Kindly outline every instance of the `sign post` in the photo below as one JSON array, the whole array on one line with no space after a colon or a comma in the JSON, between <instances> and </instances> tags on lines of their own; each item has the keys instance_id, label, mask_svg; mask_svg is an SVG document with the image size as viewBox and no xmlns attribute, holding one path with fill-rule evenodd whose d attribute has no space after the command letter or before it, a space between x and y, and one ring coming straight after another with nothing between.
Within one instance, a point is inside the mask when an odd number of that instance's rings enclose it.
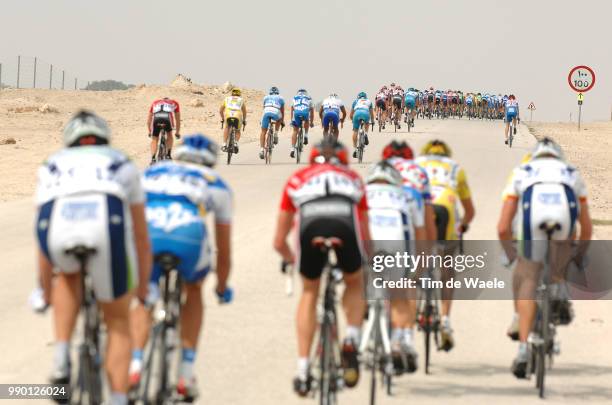
<instances>
[{"instance_id":1,"label":"sign post","mask_svg":"<svg viewBox=\"0 0 612 405\"><path fill-rule=\"evenodd\" d=\"M531 101L528 107L528 110L530 110L530 122L532 121L533 115L533 111L536 110L535 104L532 102Z\"/></svg>"},{"instance_id":2,"label":"sign post","mask_svg":"<svg viewBox=\"0 0 612 405\"><path fill-rule=\"evenodd\" d=\"M587 66L582 65L572 68L568 76L568 82L573 91L578 92L578 130L580 130L581 124L581 112L584 99L584 93L592 89L595 83L596 76L593 70Z\"/></svg>"}]
</instances>

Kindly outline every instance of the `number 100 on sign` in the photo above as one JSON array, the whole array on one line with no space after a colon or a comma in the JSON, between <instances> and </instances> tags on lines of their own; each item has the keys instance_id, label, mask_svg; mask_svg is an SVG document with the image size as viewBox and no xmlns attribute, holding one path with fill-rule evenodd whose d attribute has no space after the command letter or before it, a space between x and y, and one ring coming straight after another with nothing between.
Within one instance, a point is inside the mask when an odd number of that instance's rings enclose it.
<instances>
[{"instance_id":1,"label":"number 100 on sign","mask_svg":"<svg viewBox=\"0 0 612 405\"><path fill-rule=\"evenodd\" d=\"M593 86L595 82L595 76L594 71L590 68L586 66L578 66L573 68L570 72L568 76L568 81L570 86L573 90L577 92L582 93L589 91Z\"/></svg>"}]
</instances>

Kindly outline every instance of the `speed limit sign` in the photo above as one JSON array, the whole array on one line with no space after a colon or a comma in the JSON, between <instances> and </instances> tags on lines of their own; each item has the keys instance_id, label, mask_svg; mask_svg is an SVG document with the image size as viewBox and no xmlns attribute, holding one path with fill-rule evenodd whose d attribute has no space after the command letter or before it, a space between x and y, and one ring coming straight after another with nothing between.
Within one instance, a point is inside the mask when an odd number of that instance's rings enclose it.
<instances>
[{"instance_id":1,"label":"speed limit sign","mask_svg":"<svg viewBox=\"0 0 612 405\"><path fill-rule=\"evenodd\" d=\"M568 76L568 82L571 88L575 91L579 93L583 93L591 90L595 83L595 73L590 67L586 66L575 66L570 72Z\"/></svg>"}]
</instances>

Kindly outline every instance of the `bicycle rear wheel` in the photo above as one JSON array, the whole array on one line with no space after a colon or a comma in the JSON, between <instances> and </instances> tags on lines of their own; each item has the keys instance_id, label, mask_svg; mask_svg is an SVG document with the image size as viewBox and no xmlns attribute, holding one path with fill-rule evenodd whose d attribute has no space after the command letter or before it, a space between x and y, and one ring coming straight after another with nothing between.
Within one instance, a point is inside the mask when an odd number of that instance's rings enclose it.
<instances>
[{"instance_id":1,"label":"bicycle rear wheel","mask_svg":"<svg viewBox=\"0 0 612 405\"><path fill-rule=\"evenodd\" d=\"M236 129L232 128L229 135L229 140L227 148L227 164L229 165L231 162L232 155L234 151L235 135L235 130Z\"/></svg>"},{"instance_id":2,"label":"bicycle rear wheel","mask_svg":"<svg viewBox=\"0 0 612 405\"><path fill-rule=\"evenodd\" d=\"M335 404L335 394L337 382L333 349L331 325L330 325L328 320L324 320L321 329L321 337L320 372L319 380L320 405L331 405Z\"/></svg>"},{"instance_id":3,"label":"bicycle rear wheel","mask_svg":"<svg viewBox=\"0 0 612 405\"><path fill-rule=\"evenodd\" d=\"M370 386L370 404L373 405L375 404L377 379L376 377L378 369L381 365L378 353L379 349L380 332L379 329L378 320L374 320L374 344L372 350L372 364Z\"/></svg>"},{"instance_id":4,"label":"bicycle rear wheel","mask_svg":"<svg viewBox=\"0 0 612 405\"><path fill-rule=\"evenodd\" d=\"M303 146L303 128L300 128L300 129L298 133L296 149L296 163L299 164L301 159L301 155Z\"/></svg>"},{"instance_id":5,"label":"bicycle rear wheel","mask_svg":"<svg viewBox=\"0 0 612 405\"><path fill-rule=\"evenodd\" d=\"M157 161L165 160L167 155L166 144L166 138L167 134L165 130L162 130L159 137L159 143L158 148Z\"/></svg>"},{"instance_id":6,"label":"bicycle rear wheel","mask_svg":"<svg viewBox=\"0 0 612 405\"><path fill-rule=\"evenodd\" d=\"M269 130L267 134L266 139L264 154L265 154L265 161L266 165L271 163L273 144L273 130Z\"/></svg>"},{"instance_id":7,"label":"bicycle rear wheel","mask_svg":"<svg viewBox=\"0 0 612 405\"><path fill-rule=\"evenodd\" d=\"M542 307L540 323L542 343L538 348L537 369L537 386L539 390L539 397L544 399L545 389L546 361L548 348L550 344L549 323L549 301L547 295L541 302Z\"/></svg>"}]
</instances>

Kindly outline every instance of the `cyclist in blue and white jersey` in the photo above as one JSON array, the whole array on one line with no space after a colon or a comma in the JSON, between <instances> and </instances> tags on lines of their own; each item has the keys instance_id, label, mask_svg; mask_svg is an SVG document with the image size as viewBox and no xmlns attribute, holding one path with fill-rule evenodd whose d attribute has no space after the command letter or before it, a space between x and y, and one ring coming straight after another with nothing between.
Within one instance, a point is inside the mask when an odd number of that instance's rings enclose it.
<instances>
[{"instance_id":1,"label":"cyclist in blue and white jersey","mask_svg":"<svg viewBox=\"0 0 612 405\"><path fill-rule=\"evenodd\" d=\"M514 124L514 134L516 134L517 119L520 120L519 111L519 106L514 95L512 93L505 105L504 114L504 119L506 123L505 132L505 144L508 144L509 133L511 120Z\"/></svg>"},{"instance_id":2,"label":"cyclist in blue and white jersey","mask_svg":"<svg viewBox=\"0 0 612 405\"><path fill-rule=\"evenodd\" d=\"M370 122L374 123L374 115L372 102L367 98L367 94L364 92L360 92L357 99L353 101L351 109L350 118L353 124L353 137L352 137L354 149L353 158L357 158L357 150L358 132L360 124L360 121L364 121L365 133L364 144L369 145L368 132L370 126Z\"/></svg>"},{"instance_id":3,"label":"cyclist in blue and white jersey","mask_svg":"<svg viewBox=\"0 0 612 405\"><path fill-rule=\"evenodd\" d=\"M330 129L333 136L337 139L339 134L339 123L343 124L347 114L345 107L336 93L331 93L328 98L324 99L319 110L319 114L322 124L324 132L324 136L329 133Z\"/></svg>"},{"instance_id":4,"label":"cyclist in blue and white jersey","mask_svg":"<svg viewBox=\"0 0 612 405\"><path fill-rule=\"evenodd\" d=\"M278 132L282 124L284 128L284 122L285 100L280 96L278 87L272 86L269 91L269 95L265 96L263 100L263 114L261 122L260 145L260 150L259 155L260 159L264 159L264 152L265 138L271 121L275 121L275 129L274 144L278 144Z\"/></svg>"},{"instance_id":5,"label":"cyclist in blue and white jersey","mask_svg":"<svg viewBox=\"0 0 612 405\"><path fill-rule=\"evenodd\" d=\"M214 213L215 228L217 285L215 291L221 303L230 303L233 294L228 284L230 269L231 246L230 239L232 216L232 193L228 186L213 168L217 158L217 146L203 134L185 136L183 143L176 149L174 161L164 161L150 167L144 173L143 183L147 195L146 214L154 256L164 253L174 254L180 261L177 268L184 282L185 299L180 312L180 341L182 345L181 361L176 389L179 395L187 399L198 397L194 373L194 362L196 355L196 348L201 329L203 313L202 288L203 281L212 268L212 257L209 234L204 215L209 212ZM138 305L132 312L133 336L133 350L130 368L130 386L138 386L143 365L143 350L147 342L151 319L149 311L142 305ZM156 262L151 277L149 304L154 301L159 293L158 284L162 269Z\"/></svg>"},{"instance_id":6,"label":"cyclist in blue and white jersey","mask_svg":"<svg viewBox=\"0 0 612 405\"><path fill-rule=\"evenodd\" d=\"M410 121L409 124L414 128L414 119L416 115L417 111L417 98L421 96L417 93L414 88L409 88L406 92L404 98L404 102L407 114L407 117L410 117Z\"/></svg>"},{"instance_id":7,"label":"cyclist in blue and white jersey","mask_svg":"<svg viewBox=\"0 0 612 405\"><path fill-rule=\"evenodd\" d=\"M313 125L314 119L314 108L311 97L310 97L305 89L300 89L294 97L292 106L291 107L292 120L291 124L293 128L290 155L293 159L295 156L295 147L297 140L298 130L301 126L304 122L304 139L303 141L304 145L308 145L308 130Z\"/></svg>"}]
</instances>

